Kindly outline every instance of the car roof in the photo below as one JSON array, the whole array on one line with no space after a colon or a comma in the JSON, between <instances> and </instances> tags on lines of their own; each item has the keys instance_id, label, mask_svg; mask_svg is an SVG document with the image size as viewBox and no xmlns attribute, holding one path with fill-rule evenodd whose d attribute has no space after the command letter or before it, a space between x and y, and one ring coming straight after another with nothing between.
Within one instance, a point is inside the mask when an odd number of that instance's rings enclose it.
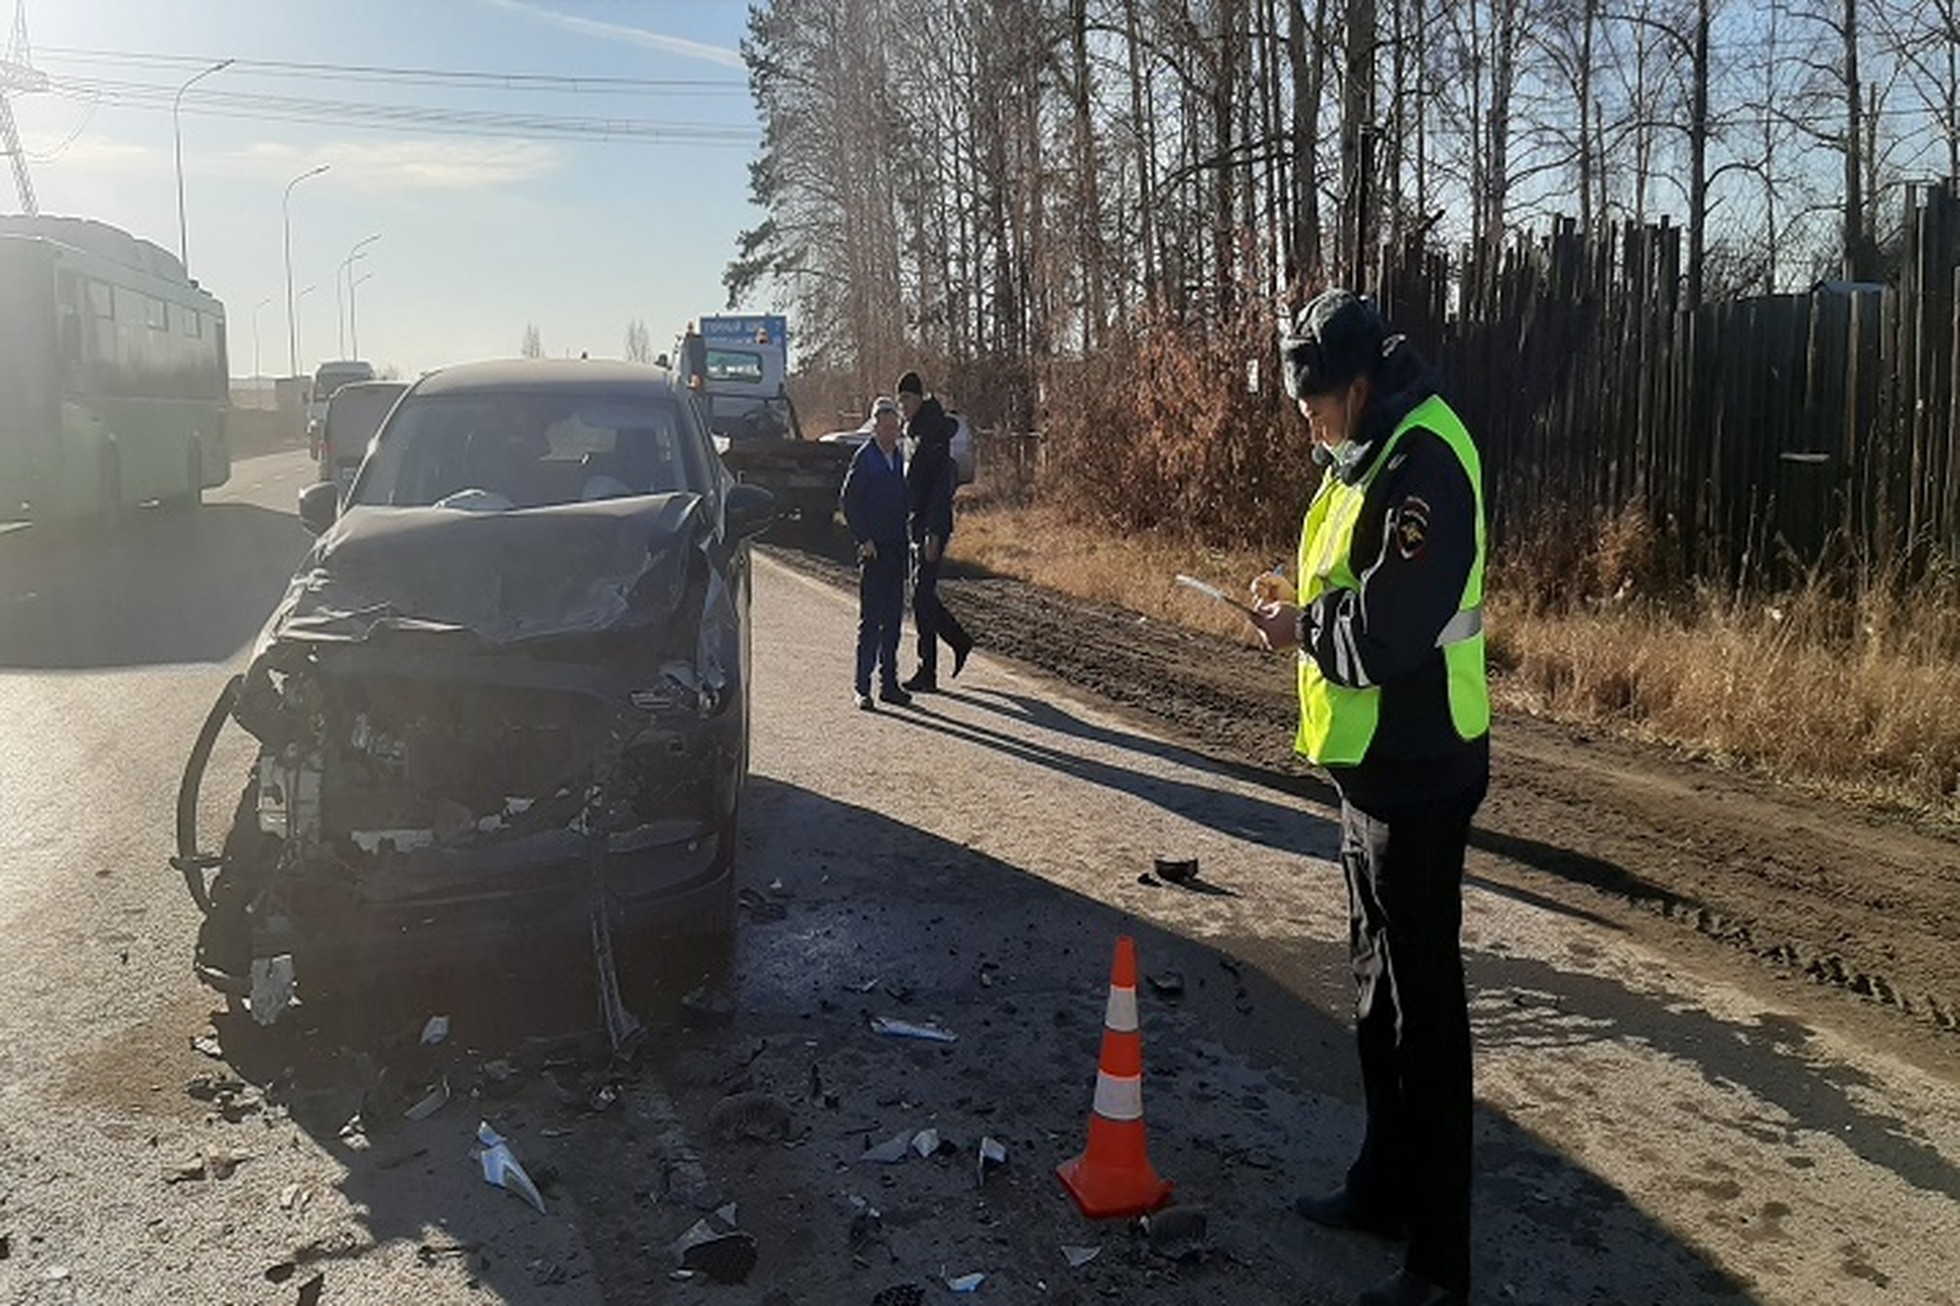
<instances>
[{"instance_id":1,"label":"car roof","mask_svg":"<svg viewBox=\"0 0 1960 1306\"><path fill-rule=\"evenodd\" d=\"M347 383L336 390L332 402L336 402L343 396L351 395L357 396L390 392L397 395L409 388L409 382L398 380L371 380Z\"/></svg>"},{"instance_id":2,"label":"car roof","mask_svg":"<svg viewBox=\"0 0 1960 1306\"><path fill-rule=\"evenodd\" d=\"M518 359L464 364L440 369L422 378L416 385L417 396L465 395L482 392L522 390L527 392L597 390L667 395L676 388L675 374L666 368L609 360Z\"/></svg>"}]
</instances>

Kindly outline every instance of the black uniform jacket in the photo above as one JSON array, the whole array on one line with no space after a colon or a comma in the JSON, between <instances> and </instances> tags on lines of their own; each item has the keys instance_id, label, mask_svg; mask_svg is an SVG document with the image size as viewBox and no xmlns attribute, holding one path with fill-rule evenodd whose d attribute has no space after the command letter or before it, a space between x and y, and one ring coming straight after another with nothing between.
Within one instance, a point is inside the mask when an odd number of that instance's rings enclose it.
<instances>
[{"instance_id":1,"label":"black uniform jacket","mask_svg":"<svg viewBox=\"0 0 1960 1306\"><path fill-rule=\"evenodd\" d=\"M1329 590L1307 605L1301 617L1300 647L1333 683L1350 687L1380 686L1380 715L1374 740L1361 764L1327 768L1347 799L1371 812L1460 794L1488 781L1488 734L1465 742L1450 719L1444 654L1435 643L1445 624L1457 614L1476 551L1476 498L1461 461L1440 435L1418 426L1386 450L1390 433L1413 409L1437 392L1434 373L1413 347L1398 339L1388 346L1352 452L1327 471L1357 484L1386 453L1388 460L1370 483L1351 540L1350 565L1360 584L1359 590Z\"/></svg>"}]
</instances>

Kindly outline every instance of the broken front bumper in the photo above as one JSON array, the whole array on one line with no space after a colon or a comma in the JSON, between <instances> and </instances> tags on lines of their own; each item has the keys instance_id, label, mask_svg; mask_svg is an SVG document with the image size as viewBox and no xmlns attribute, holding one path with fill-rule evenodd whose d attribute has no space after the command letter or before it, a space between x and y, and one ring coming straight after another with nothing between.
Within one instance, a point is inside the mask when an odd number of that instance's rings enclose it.
<instances>
[{"instance_id":1,"label":"broken front bumper","mask_svg":"<svg viewBox=\"0 0 1960 1306\"><path fill-rule=\"evenodd\" d=\"M369 644L275 647L221 698L194 750L179 803L179 864L208 919L199 943L198 972L212 986L242 995L255 962L292 955L309 967L453 964L494 959L509 947L588 937L597 901L612 928L724 928L729 915L736 801L746 761L741 688L689 661L662 660L642 641L585 641L548 650L486 652L431 635ZM221 859L196 853L196 797L211 744L229 716L260 740L261 751Z\"/></svg>"}]
</instances>

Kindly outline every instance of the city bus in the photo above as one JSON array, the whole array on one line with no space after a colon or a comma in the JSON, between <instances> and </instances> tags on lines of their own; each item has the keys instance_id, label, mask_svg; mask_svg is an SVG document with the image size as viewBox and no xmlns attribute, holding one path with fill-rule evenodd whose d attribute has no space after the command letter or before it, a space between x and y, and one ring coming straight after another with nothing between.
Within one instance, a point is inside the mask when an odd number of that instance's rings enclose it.
<instances>
[{"instance_id":1,"label":"city bus","mask_svg":"<svg viewBox=\"0 0 1960 1306\"><path fill-rule=\"evenodd\" d=\"M155 245L95 220L41 216L0 216L0 521L59 522L92 519L112 525L126 508L147 502L190 508L229 477L228 368L223 305L185 276L178 259Z\"/></svg>"}]
</instances>

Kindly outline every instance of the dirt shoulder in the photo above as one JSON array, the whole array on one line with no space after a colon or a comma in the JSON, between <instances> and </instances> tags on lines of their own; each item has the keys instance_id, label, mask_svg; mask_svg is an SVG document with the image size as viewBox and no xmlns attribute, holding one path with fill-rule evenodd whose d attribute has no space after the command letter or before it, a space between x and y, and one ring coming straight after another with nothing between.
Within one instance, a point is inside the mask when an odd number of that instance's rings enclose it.
<instances>
[{"instance_id":1,"label":"dirt shoulder","mask_svg":"<svg viewBox=\"0 0 1960 1306\"><path fill-rule=\"evenodd\" d=\"M1649 746L1514 716L1500 718L1493 733L1495 782L1473 834L1472 875L1585 913L1605 913L1643 934L1693 930L1780 969L1890 1007L1937 1029L1960 1029L1960 834L1897 816L1818 799ZM1293 705L1284 665L1261 651L1006 578L968 576L945 582L949 602L987 650L1012 657L1134 712L1198 750L1292 792L1326 794L1325 780L1291 753ZM789 548L771 549L785 564L843 585L851 581L849 568L835 558Z\"/></svg>"}]
</instances>

